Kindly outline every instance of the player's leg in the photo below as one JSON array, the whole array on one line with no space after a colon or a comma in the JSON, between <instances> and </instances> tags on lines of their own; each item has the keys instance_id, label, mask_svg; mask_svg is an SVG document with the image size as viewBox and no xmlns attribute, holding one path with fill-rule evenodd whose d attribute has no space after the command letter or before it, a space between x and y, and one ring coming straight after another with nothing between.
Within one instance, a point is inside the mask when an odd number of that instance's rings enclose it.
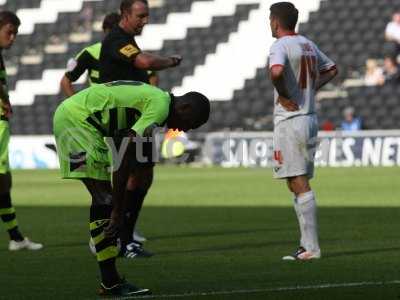
<instances>
[{"instance_id":1,"label":"player's leg","mask_svg":"<svg viewBox=\"0 0 400 300\"><path fill-rule=\"evenodd\" d=\"M12 177L9 168L8 152L9 136L9 126L7 121L0 121L0 217L4 224L10 237L9 248L10 251L15 251L23 249L34 250L39 250L43 248L43 245L39 243L35 243L23 236L19 229L15 209L12 204L11 197Z\"/></svg>"},{"instance_id":2,"label":"player's leg","mask_svg":"<svg viewBox=\"0 0 400 300\"><path fill-rule=\"evenodd\" d=\"M12 204L11 199L10 193L11 183L11 176L10 171L4 174L0 174L0 216L7 230L9 235L10 241L23 241L24 238L19 230L16 216L15 209Z\"/></svg>"},{"instance_id":3,"label":"player's leg","mask_svg":"<svg viewBox=\"0 0 400 300\"><path fill-rule=\"evenodd\" d=\"M126 186L126 189L124 198L126 198L126 216L125 225L121 234L122 245L121 249L125 249L126 245L133 241L144 242L146 239L137 234L134 227L136 222L131 220L135 218L135 206L139 202L143 202L146 193L142 194L144 193L139 189L135 190L138 186L138 180L133 171L129 175ZM112 161L116 158L114 152L115 150L119 152L124 139L130 134L126 129L124 129L117 132L113 138L113 146L109 145L111 149L116 149L110 152L110 161ZM151 180L152 182L152 175Z\"/></svg>"},{"instance_id":4,"label":"player's leg","mask_svg":"<svg viewBox=\"0 0 400 300\"><path fill-rule=\"evenodd\" d=\"M138 288L122 279L119 274L116 267L116 259L118 256L119 250L118 250L115 238L107 238L104 233L104 230L109 223L112 209L112 190L110 181L99 180L87 178L81 180L91 195L92 199L92 204L90 210L90 234L94 242L96 250L96 256L101 275L101 286L98 294L105 296L112 295L124 296L144 294L149 293L148 289Z\"/></svg>"},{"instance_id":5,"label":"player's leg","mask_svg":"<svg viewBox=\"0 0 400 300\"><path fill-rule=\"evenodd\" d=\"M140 289L128 283L124 280L120 278L116 268L115 261L118 254L118 250L116 246L116 240L111 238L106 238L104 231L110 220L112 207L112 195L110 170L109 169L110 164L107 147L102 136L95 128L91 128L90 125L74 119L72 115L61 106L60 106L54 115L53 128L57 146L61 174L63 178L78 179L82 181L92 197L92 203L90 211L90 233L95 244L96 252L96 256L100 270L102 282L99 294L104 295L129 296L148 293L149 289Z\"/></svg>"},{"instance_id":6,"label":"player's leg","mask_svg":"<svg viewBox=\"0 0 400 300\"><path fill-rule=\"evenodd\" d=\"M288 184L295 197L294 201L294 205L300 229L301 236L300 243L301 248L298 249L297 254L292 257L303 259L318 258L321 256L318 238L317 208L317 206L315 195L310 186L308 177L303 175L303 176L288 178Z\"/></svg>"},{"instance_id":7,"label":"player's leg","mask_svg":"<svg viewBox=\"0 0 400 300\"><path fill-rule=\"evenodd\" d=\"M128 236L132 237L143 202L145 197L147 193L148 188L143 189L139 183L143 178L138 177L139 174L130 174L128 179L126 191L127 205L127 218ZM150 176L152 177L152 173Z\"/></svg>"},{"instance_id":8,"label":"player's leg","mask_svg":"<svg viewBox=\"0 0 400 300\"><path fill-rule=\"evenodd\" d=\"M300 233L300 246L299 248L305 249L304 232L303 228L300 223L300 219L301 217L299 209L297 207L297 202L295 194L293 189L292 188L291 183L289 179L286 180L289 191L293 193L294 194L294 198L293 201L295 210L299 225Z\"/></svg>"},{"instance_id":9,"label":"player's leg","mask_svg":"<svg viewBox=\"0 0 400 300\"><path fill-rule=\"evenodd\" d=\"M129 165L129 175L125 190L126 216L121 234L121 254L127 258L142 257L151 257L153 254L143 249L141 243L137 241L134 241L132 236L146 195L153 181L153 174L154 164L153 153L155 150L153 141L149 141L145 142L139 139L128 149L130 161Z\"/></svg>"},{"instance_id":10,"label":"player's leg","mask_svg":"<svg viewBox=\"0 0 400 300\"><path fill-rule=\"evenodd\" d=\"M105 238L104 231L109 222L112 209L112 204L111 183L108 181L103 181L87 178L81 180L91 195L92 199L92 203L90 209L90 234L94 242L96 250L96 257L99 264L103 284L110 286L120 282L120 276L119 276L115 266L115 260L118 255L118 250L116 244L116 240L114 239Z\"/></svg>"},{"instance_id":11,"label":"player's leg","mask_svg":"<svg viewBox=\"0 0 400 300\"><path fill-rule=\"evenodd\" d=\"M110 165L107 149L102 137L95 128L91 128L90 124L74 119L72 115L63 106L59 106L54 115L53 126L53 130L57 146L57 151L60 167L61 177L67 179L76 179L89 178L106 181L111 181L110 173L107 169ZM89 244L91 252L96 256L96 249L91 238Z\"/></svg>"},{"instance_id":12,"label":"player's leg","mask_svg":"<svg viewBox=\"0 0 400 300\"><path fill-rule=\"evenodd\" d=\"M127 198L133 200L130 202L128 202L127 209L128 213L133 215L136 210L134 206L139 206L138 213L139 214L145 197L152 184L153 180L153 168L151 168L151 171L144 175L146 178L147 183L145 188L135 191L138 186L138 180L134 174L130 174L127 184ZM131 225L130 226L132 233L132 237L133 241L138 241L140 244L148 240L140 234L137 227L137 223L138 215L135 221L130 221Z\"/></svg>"},{"instance_id":13,"label":"player's leg","mask_svg":"<svg viewBox=\"0 0 400 300\"><path fill-rule=\"evenodd\" d=\"M145 166L137 169L129 177L125 194L125 200L127 205L126 210L127 210L125 224L122 232L121 241L121 249L125 249L127 250L124 255L129 258L140 257L151 257L153 254L143 249L140 241L134 240L133 235L144 200L153 181L153 166Z\"/></svg>"},{"instance_id":14,"label":"player's leg","mask_svg":"<svg viewBox=\"0 0 400 300\"><path fill-rule=\"evenodd\" d=\"M277 168L275 168L275 177L278 178L286 179L289 189L294 194L294 205L301 233L300 246L294 255L284 257L284 259L295 259L320 258L320 252L317 231L316 204L315 197L309 185L309 179L313 177L314 166L313 162L316 145L317 127L316 117L304 116L290 119L277 125L274 135L274 145L276 152Z\"/></svg>"}]
</instances>

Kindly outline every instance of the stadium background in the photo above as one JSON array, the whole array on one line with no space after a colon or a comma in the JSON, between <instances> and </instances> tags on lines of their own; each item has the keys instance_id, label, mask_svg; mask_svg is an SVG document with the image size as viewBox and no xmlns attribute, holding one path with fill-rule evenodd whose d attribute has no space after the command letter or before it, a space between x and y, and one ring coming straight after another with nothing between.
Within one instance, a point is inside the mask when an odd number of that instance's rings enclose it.
<instances>
[{"instance_id":1,"label":"stadium background","mask_svg":"<svg viewBox=\"0 0 400 300\"><path fill-rule=\"evenodd\" d=\"M308 0L294 2L301 12L299 31L314 40L339 65L340 77L318 94L318 110L321 125L327 120L340 127L343 108L352 104L368 130L350 134L339 131L321 132L321 149L317 162L321 166L342 166L348 168L319 168L313 186L318 198L321 242L324 259L307 264L286 264L279 259L297 246L298 230L290 195L282 182L272 180L270 171L262 168L194 168L163 166L157 168L155 180L140 218L140 229L149 240L145 246L157 254L150 260L119 261L119 267L127 279L153 290L152 299L362 299L399 299L399 198L398 179L400 163L399 144L399 87L395 85L367 87L361 83L367 58L382 59L385 27L393 12L400 8L399 0ZM179 68L160 72L161 87L179 92L192 89L201 90L213 100L211 121L204 127L189 137L205 146L201 161L227 167L250 166L270 167L272 116L272 87L265 70L269 46L273 41L268 28L268 10L272 0L151 0L151 19L138 41L142 49L164 54L180 54L185 58ZM9 76L10 94L14 109L12 121L11 161L13 168L57 168L57 159L51 134L52 114L64 97L60 94L59 83L67 62L85 46L102 39L101 22L105 14L118 8L119 0L0 0L1 9L15 10L23 22L14 48L4 52ZM93 299L98 283L96 264L87 247L88 234L87 221L89 197L79 182L60 180L58 170L13 170L13 197L21 227L30 238L44 243L44 250L36 253L26 252L8 253L6 234L0 236L0 299Z\"/></svg>"},{"instance_id":2,"label":"stadium background","mask_svg":"<svg viewBox=\"0 0 400 300\"><path fill-rule=\"evenodd\" d=\"M240 132L251 131L263 132L272 130L273 89L266 73L266 64L269 47L273 42L268 26L268 7L275 1L259 0L154 0L149 2L151 7L150 21L137 41L143 50L163 54L180 54L185 58L179 68L159 72L160 87L179 94L191 90L201 90L213 100L211 119L201 130L191 134L191 138L203 142L206 133L218 131ZM15 168L56 168L57 164L51 133L53 111L64 97L60 92L59 83L69 58L74 57L83 47L102 39L101 22L106 13L118 10L119 1L85 0L0 0L1 8L16 11L22 21L18 38L13 48L5 52L6 64L9 76L10 95L14 110L11 126L14 137L11 143L11 165ZM370 58L383 59L384 32L393 12L400 8L400 4L395 0L365 1L358 0L344 1L309 0L305 1L294 1L300 12L299 32L314 40L339 66L339 77L318 94L318 113L321 126L328 123L334 128L340 128L343 109L350 105L354 107L356 114L363 119L364 128L370 130L397 129L400 116L400 108L397 104L400 91L399 85L364 86L362 79L366 60ZM354 158L343 165L374 165L373 156L380 156L378 165L383 164L381 154L386 151L396 165L400 164L397 134L389 133L390 140L385 143L385 133L380 132L367 142L373 146L357 146L358 150L352 150ZM369 151L370 147L372 152L365 158L355 152ZM220 163L213 157L205 157L207 162ZM221 151L221 147L217 146L206 153ZM84 88L86 82L82 77L79 88ZM376 145L375 137L379 138L383 135L383 140ZM269 141L260 148L270 148ZM347 152L340 148L337 152Z\"/></svg>"}]
</instances>

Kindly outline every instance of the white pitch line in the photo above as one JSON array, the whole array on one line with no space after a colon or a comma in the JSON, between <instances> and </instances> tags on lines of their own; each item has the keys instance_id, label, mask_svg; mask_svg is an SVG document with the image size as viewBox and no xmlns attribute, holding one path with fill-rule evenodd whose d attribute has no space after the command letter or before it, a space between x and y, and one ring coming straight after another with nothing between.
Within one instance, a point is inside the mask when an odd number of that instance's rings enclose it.
<instances>
[{"instance_id":1,"label":"white pitch line","mask_svg":"<svg viewBox=\"0 0 400 300\"><path fill-rule=\"evenodd\" d=\"M124 297L124 299L151 299L174 298L199 297L204 296L232 295L239 294L250 294L255 293L276 292L296 291L307 290L314 290L334 288L362 287L365 286L379 286L396 285L400 285L400 280L394 280L392 281L384 281L372 282L372 281L344 283L329 283L316 285L294 286L278 287L272 288L254 289L242 290L220 291L199 292L195 292L179 294L150 295L148 296Z\"/></svg>"}]
</instances>

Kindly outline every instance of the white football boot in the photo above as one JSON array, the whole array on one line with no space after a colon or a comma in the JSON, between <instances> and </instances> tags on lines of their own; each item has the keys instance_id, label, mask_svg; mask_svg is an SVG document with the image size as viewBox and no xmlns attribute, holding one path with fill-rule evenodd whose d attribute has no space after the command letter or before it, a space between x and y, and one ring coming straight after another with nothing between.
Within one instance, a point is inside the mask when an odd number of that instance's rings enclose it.
<instances>
[{"instance_id":1,"label":"white football boot","mask_svg":"<svg viewBox=\"0 0 400 300\"><path fill-rule=\"evenodd\" d=\"M138 231L134 230L133 234L132 238L133 236L133 240L138 242L142 243L147 241L147 239L141 235Z\"/></svg>"},{"instance_id":2,"label":"white football boot","mask_svg":"<svg viewBox=\"0 0 400 300\"><path fill-rule=\"evenodd\" d=\"M282 257L282 260L288 260L293 261L297 260L304 261L316 259L320 259L321 257L321 253L319 252L314 253L306 250L305 248L301 247L299 247L294 254Z\"/></svg>"},{"instance_id":3,"label":"white football boot","mask_svg":"<svg viewBox=\"0 0 400 300\"><path fill-rule=\"evenodd\" d=\"M35 250L40 250L44 247L43 246L42 244L33 242L26 237L21 241L17 241L11 240L9 243L9 248L8 246L9 251L17 251L25 249L30 250L37 251Z\"/></svg>"}]
</instances>

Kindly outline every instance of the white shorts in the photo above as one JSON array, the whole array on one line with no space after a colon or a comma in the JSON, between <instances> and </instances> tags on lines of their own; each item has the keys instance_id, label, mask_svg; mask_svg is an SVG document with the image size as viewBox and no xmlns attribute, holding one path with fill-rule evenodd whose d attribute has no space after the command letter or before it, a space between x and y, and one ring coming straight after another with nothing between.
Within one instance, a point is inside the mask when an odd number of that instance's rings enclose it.
<instances>
[{"instance_id":1,"label":"white shorts","mask_svg":"<svg viewBox=\"0 0 400 300\"><path fill-rule=\"evenodd\" d=\"M316 115L304 115L302 116L298 116L282 121L275 126L274 131L274 178L285 178L306 175L311 179L313 177L314 169L314 160L317 144L318 124Z\"/></svg>"}]
</instances>

